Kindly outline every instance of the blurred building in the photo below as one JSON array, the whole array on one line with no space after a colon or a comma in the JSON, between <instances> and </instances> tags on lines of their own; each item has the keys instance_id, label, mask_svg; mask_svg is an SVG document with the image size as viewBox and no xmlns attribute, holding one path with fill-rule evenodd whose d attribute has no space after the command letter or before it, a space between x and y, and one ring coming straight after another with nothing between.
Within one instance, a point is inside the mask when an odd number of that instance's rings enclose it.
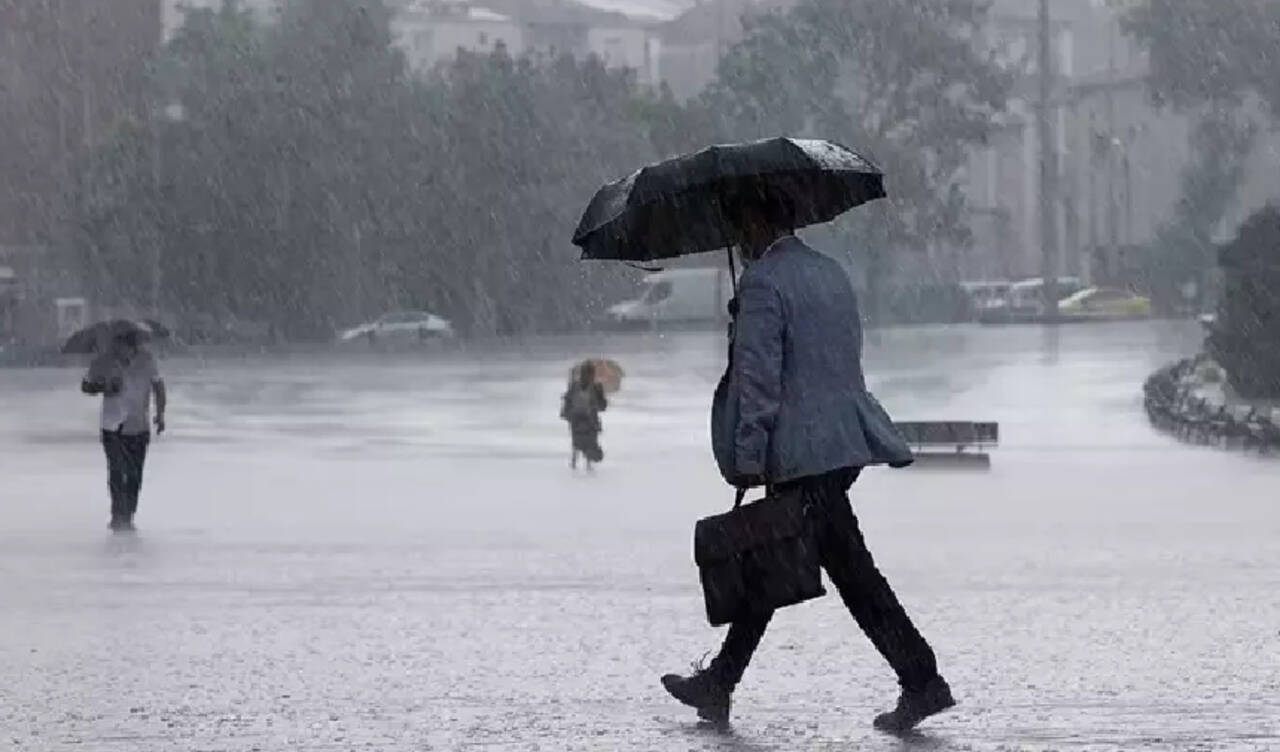
<instances>
[{"instance_id":1,"label":"blurred building","mask_svg":"<svg viewBox=\"0 0 1280 752\"><path fill-rule=\"evenodd\" d=\"M1190 161L1190 117L1154 106L1146 88L1147 64L1143 52L1119 25L1120 7L1101 1L1054 0L1052 4L1055 77L1052 104L1058 179L1056 192L1059 272L1091 279L1101 269L1118 265L1125 250L1151 243L1161 224L1171 219L1182 195L1181 174ZM985 147L974 150L965 177L965 191L973 211L974 247L963 254L962 273L969 278L1034 276L1043 273L1039 209L1039 144L1035 124L1035 107L1038 100L1036 54L1037 0L997 0L990 11L989 42L1022 71L1007 113ZM1223 223L1224 233L1244 215L1280 192L1275 156L1280 145L1273 136L1265 136L1259 148L1260 159L1248 175L1237 205Z\"/></svg>"},{"instance_id":2,"label":"blurred building","mask_svg":"<svg viewBox=\"0 0 1280 752\"><path fill-rule=\"evenodd\" d=\"M1187 157L1187 122L1151 105L1145 85L1145 62L1133 41L1120 28L1116 10L1098 2L1054 2L1052 31L1054 77L1051 110L1057 173L1057 233L1061 274L1091 277L1090 260L1097 248L1139 243L1151 236L1155 224L1167 215L1179 195L1178 174ZM1037 0L998 0L992 7L987 40L1009 65L1020 71L1007 112L985 146L974 150L965 176L965 189L973 214L974 248L965 254L964 275L972 278L1035 276L1043 272L1039 208L1039 142L1035 120L1038 91Z\"/></svg>"},{"instance_id":3,"label":"blurred building","mask_svg":"<svg viewBox=\"0 0 1280 752\"><path fill-rule=\"evenodd\" d=\"M741 40L745 34L743 19L753 14L786 10L798 0L697 0L686 11L662 24L659 30L661 41L660 66L663 80L677 99L683 101L696 95L714 78L721 56L726 49Z\"/></svg>"},{"instance_id":4,"label":"blurred building","mask_svg":"<svg viewBox=\"0 0 1280 752\"><path fill-rule=\"evenodd\" d=\"M654 84L659 80L659 38L655 30L656 19L642 0L629 3L622 0L505 0L401 0L393 24L393 34L414 69L425 70L456 55L459 49L485 53L503 45L513 56L527 52L566 53L579 57L596 56L610 67L633 69L641 83Z\"/></svg>"},{"instance_id":5,"label":"blurred building","mask_svg":"<svg viewBox=\"0 0 1280 752\"><path fill-rule=\"evenodd\" d=\"M661 54L662 78L677 99L683 101L695 95L711 82L715 75L719 60L725 48L740 40L743 35L742 16L755 8L756 0L708 0L697 4L678 16L662 24L660 31L662 43Z\"/></svg>"},{"instance_id":6,"label":"blurred building","mask_svg":"<svg viewBox=\"0 0 1280 752\"><path fill-rule=\"evenodd\" d=\"M1091 278L1095 265L1115 265L1123 249L1150 243L1160 225L1171 217L1181 196L1181 175L1190 158L1188 139L1192 125L1188 117L1153 106L1146 88L1147 65L1141 50L1119 25L1123 6L1108 0L1052 0L1053 92L1051 108L1058 179L1056 193L1059 272ZM933 248L926 260L928 268L969 279L1023 277L1042 274L1039 207L1039 145L1034 112L1038 101L1038 0L992 0L984 42L1019 73L1009 105L984 145L974 148L960 181L971 208L972 248ZM661 26L660 75L678 99L691 98L711 82L723 50L742 39L744 14L785 10L796 0L702 0ZM1280 193L1280 171L1274 169L1280 141L1268 133L1242 192L1241 202L1222 225L1232 228L1245 213Z\"/></svg>"},{"instance_id":7,"label":"blurred building","mask_svg":"<svg viewBox=\"0 0 1280 752\"><path fill-rule=\"evenodd\" d=\"M215 10L221 8L227 0L159 0L160 6L161 36L162 42L167 43L184 23L187 11L205 9ZM260 20L266 22L273 20L281 0L236 0L238 7L253 14Z\"/></svg>"},{"instance_id":8,"label":"blurred building","mask_svg":"<svg viewBox=\"0 0 1280 752\"><path fill-rule=\"evenodd\" d=\"M119 122L144 111L141 71L161 38L161 0L113 0L109 3L80 0L0 0L0 341L46 337L57 317L53 299L69 293L65 266L52 254L64 229L63 210L78 160L85 151L110 136Z\"/></svg>"},{"instance_id":9,"label":"blurred building","mask_svg":"<svg viewBox=\"0 0 1280 752\"><path fill-rule=\"evenodd\" d=\"M640 83L655 84L659 80L660 42L657 25L684 10L689 0L384 0L394 12L391 33L413 69L422 71L454 57L459 49L487 53L502 45L513 55L534 51L567 53L580 57L596 55L609 66L634 69ZM167 40L183 24L184 8L217 8L224 0L162 0L163 37ZM273 20L281 0L240 0L240 4L265 22Z\"/></svg>"},{"instance_id":10,"label":"blurred building","mask_svg":"<svg viewBox=\"0 0 1280 752\"><path fill-rule=\"evenodd\" d=\"M418 0L402 6L393 22L392 33L412 68L419 71L428 69L455 56L459 49L482 52L504 47L512 55L521 55L527 49L524 29L514 18L486 7L461 3Z\"/></svg>"}]
</instances>

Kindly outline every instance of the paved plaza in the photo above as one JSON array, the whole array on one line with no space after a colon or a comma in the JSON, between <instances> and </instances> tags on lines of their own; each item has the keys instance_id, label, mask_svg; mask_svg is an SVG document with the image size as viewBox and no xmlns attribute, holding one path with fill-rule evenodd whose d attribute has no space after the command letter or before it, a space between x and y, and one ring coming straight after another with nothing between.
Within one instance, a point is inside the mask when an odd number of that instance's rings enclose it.
<instances>
[{"instance_id":1,"label":"paved plaza","mask_svg":"<svg viewBox=\"0 0 1280 752\"><path fill-rule=\"evenodd\" d=\"M715 333L558 340L464 352L164 361L171 392L170 433L153 444L135 537L108 534L104 462L94 436L94 401L79 397L75 369L0 371L0 750L114 752L329 750L1280 750L1280 461L1179 444L1146 425L1140 385L1150 370L1196 349L1194 325L1147 323L1061 329L929 328L886 331L867 348L870 385L897 419L997 419L1003 439L987 472L931 467L867 472L854 489L854 502L872 552L936 651L960 704L903 741L873 732L869 720L896 699L895 680L833 596L779 613L735 698L733 733L698 728L692 713L666 696L656 678L714 650L723 632L707 627L691 553L693 522L732 503L709 458L706 414L725 348ZM629 373L606 418L606 461L594 477L569 473L566 431L556 415L567 366L587 353L616 357Z\"/></svg>"}]
</instances>

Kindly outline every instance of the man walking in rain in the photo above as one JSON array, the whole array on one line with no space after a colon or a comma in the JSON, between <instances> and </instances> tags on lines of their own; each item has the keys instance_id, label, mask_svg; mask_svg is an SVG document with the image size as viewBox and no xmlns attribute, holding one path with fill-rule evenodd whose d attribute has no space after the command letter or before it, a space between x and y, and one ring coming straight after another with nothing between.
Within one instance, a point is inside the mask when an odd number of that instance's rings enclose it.
<instances>
[{"instance_id":1,"label":"man walking in rain","mask_svg":"<svg viewBox=\"0 0 1280 752\"><path fill-rule=\"evenodd\" d=\"M902 687L897 707L874 718L875 728L899 734L955 704L948 685L938 672L933 651L911 621L867 549L846 493L864 467L882 464L900 467L910 464L913 456L887 414L867 390L861 364L862 335L855 293L843 269L793 235L794 210L780 200L753 196L730 202L732 230L747 266L739 282L729 368L716 393L712 419L713 448L723 476L739 489L767 485L776 493L798 493L813 515L820 560L855 621L894 670ZM731 697L769 623L771 612L733 623L717 657L690 676L664 675L661 683L678 700L697 709L700 718L721 724L728 721Z\"/></svg>"},{"instance_id":2,"label":"man walking in rain","mask_svg":"<svg viewBox=\"0 0 1280 752\"><path fill-rule=\"evenodd\" d=\"M106 350L93 360L81 386L85 394L102 395L101 416L101 439L107 461L111 509L110 528L114 531L133 531L150 435L151 396L154 391L156 406L154 424L158 435L165 430L166 389L153 356L142 344L142 334L135 329L114 336Z\"/></svg>"}]
</instances>

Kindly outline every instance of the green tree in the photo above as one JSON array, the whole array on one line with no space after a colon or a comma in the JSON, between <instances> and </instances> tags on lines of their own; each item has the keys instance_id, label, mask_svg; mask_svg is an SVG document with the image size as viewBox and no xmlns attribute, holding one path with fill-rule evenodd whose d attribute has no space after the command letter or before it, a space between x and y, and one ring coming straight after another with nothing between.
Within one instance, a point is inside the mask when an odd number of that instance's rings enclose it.
<instances>
[{"instance_id":1,"label":"green tree","mask_svg":"<svg viewBox=\"0 0 1280 752\"><path fill-rule=\"evenodd\" d=\"M608 265L582 264L568 240L579 213L598 186L654 158L651 148L629 111L636 92L631 73L607 70L599 60L576 61L570 57L513 59L502 49L487 55L463 53L431 82L443 95L446 161L439 168L452 189L440 198L440 221L435 231L459 252L451 256L448 280L454 299L466 299L473 327L482 332L503 333L578 327L619 290L620 272Z\"/></svg>"},{"instance_id":2,"label":"green tree","mask_svg":"<svg viewBox=\"0 0 1280 752\"><path fill-rule=\"evenodd\" d=\"M787 12L759 15L746 20L747 37L729 50L721 62L716 80L692 106L694 122L711 122L719 136L739 140L784 134L818 136L840 141L870 156L886 173L890 199L853 212L838 224L850 247L864 250L870 279L879 278L887 254L904 249L917 250L938 246L962 247L970 241L965 203L959 190L958 175L972 146L984 140L1012 85L1012 76L980 42L987 4L979 0L801 0Z\"/></svg>"},{"instance_id":3,"label":"green tree","mask_svg":"<svg viewBox=\"0 0 1280 752\"><path fill-rule=\"evenodd\" d=\"M1220 261L1224 274L1225 287L1214 332L1209 339L1209 350L1227 372L1232 386L1241 396L1254 399L1280 399L1280 298L1275 293L1280 287L1280 207L1270 206L1255 213L1245 221L1236 239L1221 251Z\"/></svg>"},{"instance_id":4,"label":"green tree","mask_svg":"<svg viewBox=\"0 0 1280 752\"><path fill-rule=\"evenodd\" d=\"M1155 305L1167 312L1173 312L1186 303L1181 288L1189 283L1194 284L1202 295L1207 285L1207 274L1214 264L1214 237L1223 219L1237 199L1259 128L1255 121L1235 110L1213 109L1199 116L1190 136L1191 161L1182 169L1180 195L1172 216L1158 227L1152 246L1146 250L1146 281Z\"/></svg>"},{"instance_id":5,"label":"green tree","mask_svg":"<svg viewBox=\"0 0 1280 752\"><path fill-rule=\"evenodd\" d=\"M1273 119L1280 114L1280 60L1273 52L1280 47L1280 5L1270 0L1144 0L1130 5L1121 23L1146 51L1151 65L1146 84L1154 101L1193 120L1190 142L1191 162L1183 169L1180 197L1173 215L1162 224L1148 253L1148 279L1155 301L1166 309L1181 301L1180 286L1192 281L1203 289L1205 276L1213 266L1213 236L1237 198L1260 130L1253 103L1260 102Z\"/></svg>"},{"instance_id":6,"label":"green tree","mask_svg":"<svg viewBox=\"0 0 1280 752\"><path fill-rule=\"evenodd\" d=\"M1130 6L1123 19L1124 28L1147 50L1150 63L1148 85L1158 101L1185 110L1207 103L1238 106L1250 95L1258 96L1270 109L1272 116L1280 115L1280 59L1274 52L1280 48L1280 5L1272 0L1142 0Z\"/></svg>"},{"instance_id":7,"label":"green tree","mask_svg":"<svg viewBox=\"0 0 1280 752\"><path fill-rule=\"evenodd\" d=\"M654 157L635 107L639 91L630 73L608 70L597 60L464 54L424 79L410 77L390 38L388 9L379 2L351 4L314 0L286 0L277 23L261 27L234 2L189 14L185 25L153 67L156 103L181 102L184 118L130 126L86 164L77 209L76 250L104 298L145 302L151 269L161 271L161 309L176 318L247 319L269 323L285 338L329 337L336 327L393 307L425 308L445 314L463 329L486 335L582 327L618 290L626 275L610 265L581 265L568 240L577 215L598 185Z\"/></svg>"},{"instance_id":8,"label":"green tree","mask_svg":"<svg viewBox=\"0 0 1280 752\"><path fill-rule=\"evenodd\" d=\"M145 282L148 278L152 259L146 252L158 246L158 214L161 206L156 185L147 167L152 161L153 139L143 126L131 121L118 125L114 138L105 146L93 152L81 164L77 192L69 204L72 248L95 297L108 300L145 300L148 292Z\"/></svg>"}]
</instances>

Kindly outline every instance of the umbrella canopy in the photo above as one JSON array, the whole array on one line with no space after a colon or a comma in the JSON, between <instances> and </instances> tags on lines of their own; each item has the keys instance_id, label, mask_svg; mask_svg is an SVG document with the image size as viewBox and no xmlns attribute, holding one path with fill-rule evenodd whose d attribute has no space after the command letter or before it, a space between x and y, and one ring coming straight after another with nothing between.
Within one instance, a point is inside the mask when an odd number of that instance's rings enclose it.
<instances>
[{"instance_id":1,"label":"umbrella canopy","mask_svg":"<svg viewBox=\"0 0 1280 752\"><path fill-rule=\"evenodd\" d=\"M853 207L885 196L882 172L863 157L845 147L829 141L786 138L775 138L743 144L712 146L698 152L642 168L626 178L602 187L590 201L572 240L583 249L583 258L645 262L725 248L734 242L725 232L729 224L725 209L742 197L759 196L766 204L785 205L794 213L792 225L800 227L829 221Z\"/></svg>"},{"instance_id":2,"label":"umbrella canopy","mask_svg":"<svg viewBox=\"0 0 1280 752\"><path fill-rule=\"evenodd\" d=\"M98 322L75 332L67 339L62 348L63 354L92 354L100 351L114 339L132 333L137 333L145 339L151 339L168 337L170 333L168 328L158 322L149 319L135 320L116 319L108 321Z\"/></svg>"},{"instance_id":3,"label":"umbrella canopy","mask_svg":"<svg viewBox=\"0 0 1280 752\"><path fill-rule=\"evenodd\" d=\"M605 391L609 393L617 392L620 388L625 373L619 364L615 361L602 358L595 358L582 361L574 365L569 374L569 380L572 384L577 380L579 374L585 366L589 365L593 367L595 381L602 386Z\"/></svg>"}]
</instances>

